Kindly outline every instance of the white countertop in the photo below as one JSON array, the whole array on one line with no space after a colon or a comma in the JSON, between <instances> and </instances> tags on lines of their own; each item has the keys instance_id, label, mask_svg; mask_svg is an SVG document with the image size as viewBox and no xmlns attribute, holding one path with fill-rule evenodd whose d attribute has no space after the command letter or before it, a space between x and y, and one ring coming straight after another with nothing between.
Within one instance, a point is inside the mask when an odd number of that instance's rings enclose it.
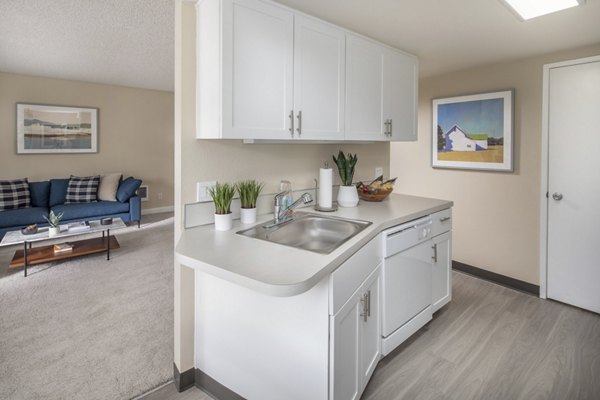
<instances>
[{"instance_id":1,"label":"white countertop","mask_svg":"<svg viewBox=\"0 0 600 400\"><path fill-rule=\"evenodd\" d=\"M207 225L184 230L175 251L177 261L182 264L265 294L275 296L292 296L305 292L334 270L380 232L390 227L451 207L454 204L450 201L396 194L392 194L382 202L360 202L358 207L350 208L339 208L337 212L323 213L317 212L310 206L299 211L310 212L320 215L371 221L371 225L331 253L325 255L281 245L236 234L240 230L246 229L253 225L243 225L237 219L230 231L215 231L213 225ZM270 220L271 215L258 216L257 224Z\"/></svg>"}]
</instances>

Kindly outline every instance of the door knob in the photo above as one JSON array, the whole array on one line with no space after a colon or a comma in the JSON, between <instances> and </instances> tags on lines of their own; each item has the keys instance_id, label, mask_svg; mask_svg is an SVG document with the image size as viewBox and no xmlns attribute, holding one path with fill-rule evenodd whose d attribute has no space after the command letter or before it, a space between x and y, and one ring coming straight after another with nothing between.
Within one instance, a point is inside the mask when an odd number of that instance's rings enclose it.
<instances>
[{"instance_id":1,"label":"door knob","mask_svg":"<svg viewBox=\"0 0 600 400\"><path fill-rule=\"evenodd\" d=\"M552 195L552 197L553 199L558 201L562 200L563 196L560 192L554 192Z\"/></svg>"}]
</instances>

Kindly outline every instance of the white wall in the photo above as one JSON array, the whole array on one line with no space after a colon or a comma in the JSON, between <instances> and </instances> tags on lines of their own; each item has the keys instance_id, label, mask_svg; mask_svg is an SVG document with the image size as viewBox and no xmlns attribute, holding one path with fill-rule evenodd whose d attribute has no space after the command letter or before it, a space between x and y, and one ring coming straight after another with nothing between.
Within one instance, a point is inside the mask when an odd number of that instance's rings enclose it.
<instances>
[{"instance_id":1,"label":"white wall","mask_svg":"<svg viewBox=\"0 0 600 400\"><path fill-rule=\"evenodd\" d=\"M466 70L420 80L419 107L419 141L411 143L395 143L391 145L391 176L398 176L396 192L454 200L453 259L467 264L535 284L539 284L539 209L541 168L542 66L546 63L600 54L600 43L593 46ZM514 157L516 170L512 173L500 173L437 169L432 169L430 152L432 125L431 98L451 96L506 89L515 88L515 113L514 118L515 150Z\"/></svg>"}]
</instances>

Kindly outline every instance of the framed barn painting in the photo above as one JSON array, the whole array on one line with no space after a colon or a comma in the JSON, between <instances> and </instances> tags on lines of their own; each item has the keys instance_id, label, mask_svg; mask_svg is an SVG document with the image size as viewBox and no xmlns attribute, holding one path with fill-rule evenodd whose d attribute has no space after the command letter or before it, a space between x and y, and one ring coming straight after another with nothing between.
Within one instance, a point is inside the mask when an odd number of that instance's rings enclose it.
<instances>
[{"instance_id":1,"label":"framed barn painting","mask_svg":"<svg viewBox=\"0 0 600 400\"><path fill-rule=\"evenodd\" d=\"M432 167L437 168L472 169L477 170L504 171L513 171L513 121L514 89L493 92L436 99L432 100L433 121L432 142Z\"/></svg>"},{"instance_id":2,"label":"framed barn painting","mask_svg":"<svg viewBox=\"0 0 600 400\"><path fill-rule=\"evenodd\" d=\"M79 153L96 153L98 144L98 108L70 107L17 103L17 154Z\"/></svg>"}]
</instances>

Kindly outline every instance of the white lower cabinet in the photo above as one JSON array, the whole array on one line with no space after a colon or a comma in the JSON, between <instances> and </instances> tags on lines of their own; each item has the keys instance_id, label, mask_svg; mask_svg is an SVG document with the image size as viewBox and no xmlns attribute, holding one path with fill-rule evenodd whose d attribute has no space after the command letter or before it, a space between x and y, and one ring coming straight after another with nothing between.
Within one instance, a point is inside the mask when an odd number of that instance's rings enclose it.
<instances>
[{"instance_id":1,"label":"white lower cabinet","mask_svg":"<svg viewBox=\"0 0 600 400\"><path fill-rule=\"evenodd\" d=\"M451 248L452 232L447 232L433 238L432 241L433 254L432 287L432 312L436 311L451 301L451 289L452 285L451 272L452 255Z\"/></svg>"},{"instance_id":2,"label":"white lower cabinet","mask_svg":"<svg viewBox=\"0 0 600 400\"><path fill-rule=\"evenodd\" d=\"M380 309L379 304L380 282L380 267L377 267L335 315L331 316L330 329L330 399L341 400L359 399L371 376L380 358Z\"/></svg>"}]
</instances>

